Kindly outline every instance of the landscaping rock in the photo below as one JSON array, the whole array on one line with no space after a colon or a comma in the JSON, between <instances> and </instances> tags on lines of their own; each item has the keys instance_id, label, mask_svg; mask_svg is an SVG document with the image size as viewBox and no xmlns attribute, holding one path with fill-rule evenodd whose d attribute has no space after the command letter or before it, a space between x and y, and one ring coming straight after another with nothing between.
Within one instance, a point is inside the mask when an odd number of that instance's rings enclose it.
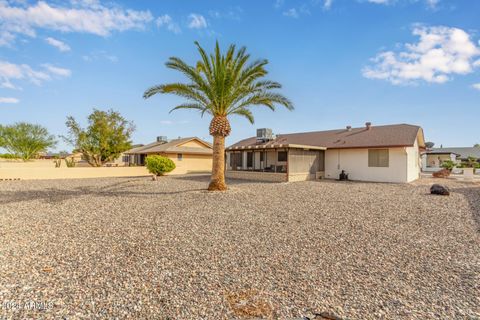
<instances>
[{"instance_id":1,"label":"landscaping rock","mask_svg":"<svg viewBox=\"0 0 480 320\"><path fill-rule=\"evenodd\" d=\"M451 172L451 171L447 169L443 169L439 171L433 173L432 176L436 178L446 178L450 176Z\"/></svg>"},{"instance_id":2,"label":"landscaping rock","mask_svg":"<svg viewBox=\"0 0 480 320\"><path fill-rule=\"evenodd\" d=\"M323 312L319 314L316 314L314 319L319 320L341 320L343 319L331 313L325 312Z\"/></svg>"},{"instance_id":3,"label":"landscaping rock","mask_svg":"<svg viewBox=\"0 0 480 320\"><path fill-rule=\"evenodd\" d=\"M7 181L0 183L0 319L286 319L319 320L323 311L345 320L392 319L399 320L450 319L479 319L480 236L477 223L480 219L480 184L447 179L441 184L455 191L447 198L435 197L426 192L436 180L424 178L409 184L368 183L341 183L329 180L288 183L268 183L228 180L230 189L225 192L206 192L210 175L163 176L153 183L151 177ZM12 303L39 303L46 310L12 309Z\"/></svg>"},{"instance_id":4,"label":"landscaping rock","mask_svg":"<svg viewBox=\"0 0 480 320\"><path fill-rule=\"evenodd\" d=\"M450 191L448 187L437 184L435 184L431 186L430 190L431 194L439 195L448 196L450 195Z\"/></svg>"}]
</instances>

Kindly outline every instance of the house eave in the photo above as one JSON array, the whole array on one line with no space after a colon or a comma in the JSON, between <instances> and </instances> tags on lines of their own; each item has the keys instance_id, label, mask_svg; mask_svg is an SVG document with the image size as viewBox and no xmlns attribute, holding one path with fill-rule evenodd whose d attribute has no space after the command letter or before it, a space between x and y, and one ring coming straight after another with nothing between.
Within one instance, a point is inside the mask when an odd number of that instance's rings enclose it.
<instances>
[{"instance_id":1,"label":"house eave","mask_svg":"<svg viewBox=\"0 0 480 320\"><path fill-rule=\"evenodd\" d=\"M274 144L270 145L254 145L234 147L226 148L226 151L234 151L255 150L260 150L281 149L290 148L301 149L320 150L324 150L328 149L326 147L316 146L307 145L293 144Z\"/></svg>"}]
</instances>

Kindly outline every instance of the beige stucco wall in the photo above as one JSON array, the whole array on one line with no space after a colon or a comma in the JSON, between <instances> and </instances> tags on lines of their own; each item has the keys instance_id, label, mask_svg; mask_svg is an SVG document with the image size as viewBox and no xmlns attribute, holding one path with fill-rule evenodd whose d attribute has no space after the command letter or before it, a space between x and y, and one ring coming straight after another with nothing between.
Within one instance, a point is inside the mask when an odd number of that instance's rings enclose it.
<instances>
[{"instance_id":1,"label":"beige stucco wall","mask_svg":"<svg viewBox=\"0 0 480 320\"><path fill-rule=\"evenodd\" d=\"M177 145L183 147L201 148L205 148L209 149L209 148L200 142L195 140L192 140L185 143Z\"/></svg>"},{"instance_id":2,"label":"beige stucco wall","mask_svg":"<svg viewBox=\"0 0 480 320\"><path fill-rule=\"evenodd\" d=\"M452 160L450 155L448 154L427 154L427 166L430 167L436 168L440 168L440 163L443 162L450 160Z\"/></svg>"},{"instance_id":3,"label":"beige stucco wall","mask_svg":"<svg viewBox=\"0 0 480 320\"><path fill-rule=\"evenodd\" d=\"M225 171L225 175L227 178L247 180L257 181L274 182L287 182L287 173L273 173L265 172L243 171Z\"/></svg>"},{"instance_id":4,"label":"beige stucco wall","mask_svg":"<svg viewBox=\"0 0 480 320\"><path fill-rule=\"evenodd\" d=\"M416 141L413 147L409 147L405 148L407 155L407 182L415 181L416 180L420 177L421 167L421 162L420 153L417 141Z\"/></svg>"},{"instance_id":5,"label":"beige stucco wall","mask_svg":"<svg viewBox=\"0 0 480 320\"><path fill-rule=\"evenodd\" d=\"M212 156L210 155L183 154L183 160L178 160L178 154L165 154L163 155L173 160L176 166L176 169L170 173L170 175L191 173L202 172L211 172L212 168Z\"/></svg>"},{"instance_id":6,"label":"beige stucco wall","mask_svg":"<svg viewBox=\"0 0 480 320\"><path fill-rule=\"evenodd\" d=\"M316 174L304 173L289 173L288 176L288 181L290 182L307 181L311 180L315 180L323 178L325 173L323 171L321 172L317 172Z\"/></svg>"},{"instance_id":7,"label":"beige stucco wall","mask_svg":"<svg viewBox=\"0 0 480 320\"><path fill-rule=\"evenodd\" d=\"M368 149L328 149L325 153L325 178L332 179L338 179L339 175L342 170L349 174L349 179L362 181L385 182L398 182L402 183L409 182L407 176L407 153L405 148L389 148L389 167L368 167Z\"/></svg>"},{"instance_id":8,"label":"beige stucco wall","mask_svg":"<svg viewBox=\"0 0 480 320\"><path fill-rule=\"evenodd\" d=\"M0 159L0 169L15 168L55 168L55 164L53 159L51 160L40 159L28 161L25 162L21 160L12 160ZM64 161L63 160L61 166L66 166Z\"/></svg>"},{"instance_id":9,"label":"beige stucco wall","mask_svg":"<svg viewBox=\"0 0 480 320\"><path fill-rule=\"evenodd\" d=\"M120 166L124 166L126 165L124 161L123 162L123 158L125 154L123 153L121 153L120 156L113 160L114 161L109 162L109 164L112 164Z\"/></svg>"},{"instance_id":10,"label":"beige stucco wall","mask_svg":"<svg viewBox=\"0 0 480 320\"><path fill-rule=\"evenodd\" d=\"M131 167L101 167L97 168L91 167L80 167L68 168L63 160L60 168L55 168L55 164L53 160L34 160L26 162L18 160L2 160L0 162L0 179L58 179L81 178L121 177L130 176L145 176L150 175L145 166ZM176 169L170 173L172 175L199 172L211 172L212 164L212 157L209 155L203 155L183 154L183 160L179 161L176 154L165 155L174 161L176 165Z\"/></svg>"},{"instance_id":11,"label":"beige stucco wall","mask_svg":"<svg viewBox=\"0 0 480 320\"><path fill-rule=\"evenodd\" d=\"M24 180L47 179L65 179L88 178L117 177L144 176L149 176L149 174L145 167L96 167L81 167L67 168L64 164L59 168L55 168L53 162L50 160L39 160L35 161L22 163L11 163L7 164L3 162L0 163L0 180L5 179L20 179Z\"/></svg>"}]
</instances>

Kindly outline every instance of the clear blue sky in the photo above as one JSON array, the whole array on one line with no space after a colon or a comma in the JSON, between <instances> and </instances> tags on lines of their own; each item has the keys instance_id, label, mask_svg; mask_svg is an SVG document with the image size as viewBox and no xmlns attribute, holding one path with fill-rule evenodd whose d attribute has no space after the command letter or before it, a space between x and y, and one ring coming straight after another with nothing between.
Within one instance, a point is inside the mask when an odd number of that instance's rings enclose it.
<instances>
[{"instance_id":1,"label":"clear blue sky","mask_svg":"<svg viewBox=\"0 0 480 320\"><path fill-rule=\"evenodd\" d=\"M208 133L209 118L201 119L197 113L188 111L167 112L182 100L172 96L158 96L146 101L142 99L143 92L151 85L181 80L180 76L163 66L169 56L179 56L192 64L198 58L193 43L195 39L210 50L217 38L224 47L231 43L246 46L253 57L269 59L269 78L283 84L282 92L293 101L296 108L292 113L279 108L277 112L255 109L256 123L252 126L243 118L232 118L233 131L228 143L253 135L258 127L270 127L277 133L334 129L348 125L361 126L368 120L374 124L408 123L421 125L425 129L426 139L445 146L469 146L480 142L479 115L480 87L480 0L305 0L219 1L213 0L113 1L103 2L94 0L42 1L0 0L0 124L24 121L42 124L56 135L66 134L65 119L70 114L83 123L93 108L117 110L136 124L134 143L149 143L161 134L171 138L194 135L210 140ZM70 149L62 142L57 149Z\"/></svg>"}]
</instances>

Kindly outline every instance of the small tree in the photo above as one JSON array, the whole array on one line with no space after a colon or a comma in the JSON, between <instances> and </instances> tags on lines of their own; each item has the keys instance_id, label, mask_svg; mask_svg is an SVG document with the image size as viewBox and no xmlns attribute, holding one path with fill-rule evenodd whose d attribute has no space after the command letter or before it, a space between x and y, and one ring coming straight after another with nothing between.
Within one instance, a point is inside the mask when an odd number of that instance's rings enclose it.
<instances>
[{"instance_id":1,"label":"small tree","mask_svg":"<svg viewBox=\"0 0 480 320\"><path fill-rule=\"evenodd\" d=\"M39 125L21 122L12 125L4 126L0 126L0 146L7 150L11 154L25 161L32 159L38 156L41 152L45 152L49 148L56 146L56 140L54 136L50 134L46 128Z\"/></svg>"},{"instance_id":2,"label":"small tree","mask_svg":"<svg viewBox=\"0 0 480 320\"><path fill-rule=\"evenodd\" d=\"M446 169L450 171L451 171L456 167L456 163L454 161L450 160L447 160L443 162L441 166Z\"/></svg>"},{"instance_id":3,"label":"small tree","mask_svg":"<svg viewBox=\"0 0 480 320\"><path fill-rule=\"evenodd\" d=\"M461 163L463 169L464 168L477 168L478 164L477 158L470 156L469 156L466 161L465 161Z\"/></svg>"},{"instance_id":4,"label":"small tree","mask_svg":"<svg viewBox=\"0 0 480 320\"><path fill-rule=\"evenodd\" d=\"M98 167L117 158L124 152L131 148L131 144L130 137L134 130L134 126L132 122L127 121L120 113L112 110L102 111L94 109L93 113L88 118L88 127L84 130L71 115L67 118L66 125L69 129L69 136L63 138L74 146L75 150L83 154L85 160L92 166Z\"/></svg>"},{"instance_id":5,"label":"small tree","mask_svg":"<svg viewBox=\"0 0 480 320\"><path fill-rule=\"evenodd\" d=\"M153 155L151 156L147 156L146 161L145 159L146 165L146 166L149 172L158 176L164 175L166 173L173 171L176 167L175 163L170 159L169 158L157 155Z\"/></svg>"},{"instance_id":6,"label":"small tree","mask_svg":"<svg viewBox=\"0 0 480 320\"><path fill-rule=\"evenodd\" d=\"M480 143L479 145L478 143L473 146L476 148L480 148Z\"/></svg>"}]
</instances>

